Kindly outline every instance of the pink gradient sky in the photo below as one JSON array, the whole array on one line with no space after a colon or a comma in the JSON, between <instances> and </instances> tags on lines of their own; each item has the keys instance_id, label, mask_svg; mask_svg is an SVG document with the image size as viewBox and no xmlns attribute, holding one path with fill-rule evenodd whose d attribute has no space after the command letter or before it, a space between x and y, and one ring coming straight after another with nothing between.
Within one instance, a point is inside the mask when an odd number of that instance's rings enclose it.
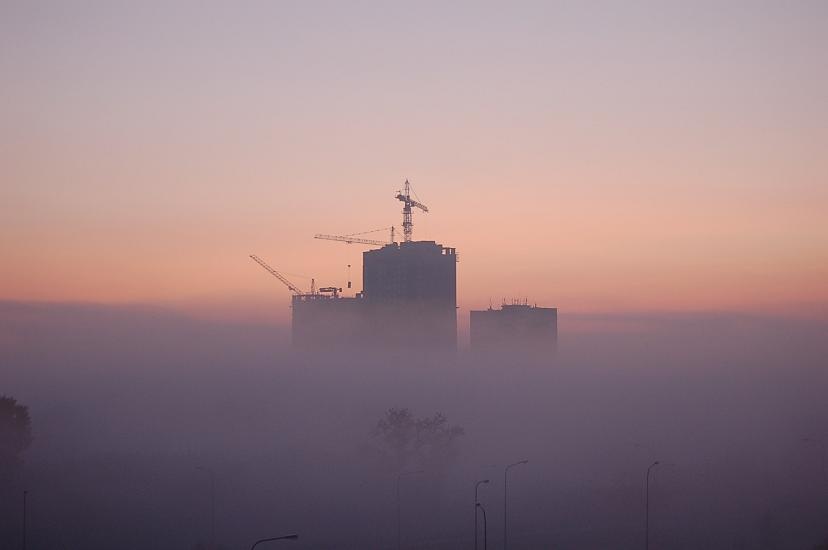
<instances>
[{"instance_id":1,"label":"pink gradient sky","mask_svg":"<svg viewBox=\"0 0 828 550\"><path fill-rule=\"evenodd\" d=\"M311 239L314 232L348 233L400 223L399 203L392 196L407 177L432 213L415 216L415 237L455 246L460 254L458 288L461 311L517 296L567 311L714 310L827 315L828 289L828 3L806 2L568 3L374 3L262 2L214 4L7 2L0 7L0 221L0 299L160 303L226 317L288 319L289 292L246 257L254 252L286 272L316 276L318 283L345 286L347 263L353 263L355 288L360 288L361 248Z\"/></svg>"}]
</instances>

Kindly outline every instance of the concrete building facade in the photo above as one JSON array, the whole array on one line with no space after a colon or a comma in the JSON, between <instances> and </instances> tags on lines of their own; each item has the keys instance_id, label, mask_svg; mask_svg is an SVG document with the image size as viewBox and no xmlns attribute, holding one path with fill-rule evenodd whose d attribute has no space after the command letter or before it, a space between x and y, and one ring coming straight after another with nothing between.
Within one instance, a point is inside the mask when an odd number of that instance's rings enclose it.
<instances>
[{"instance_id":1,"label":"concrete building facade","mask_svg":"<svg viewBox=\"0 0 828 550\"><path fill-rule=\"evenodd\" d=\"M412 241L392 244L363 253L363 296L366 312L370 321L370 333L386 346L398 348L417 348L439 350L455 350L457 345L456 296L456 252L454 248L445 247L433 241Z\"/></svg>"},{"instance_id":2,"label":"concrete building facade","mask_svg":"<svg viewBox=\"0 0 828 550\"><path fill-rule=\"evenodd\" d=\"M292 339L294 348L306 350L335 351L339 349L383 350L404 349L419 349L425 351L455 351L457 346L456 290L456 250L431 241L412 241L390 244L363 253L363 291L355 297L347 297L316 295L296 295L292 302Z\"/></svg>"},{"instance_id":3,"label":"concrete building facade","mask_svg":"<svg viewBox=\"0 0 828 550\"><path fill-rule=\"evenodd\" d=\"M490 309L470 312L470 345L472 351L548 353L553 354L557 348L557 308L547 308L534 306L523 303L505 304L499 309Z\"/></svg>"},{"instance_id":4,"label":"concrete building facade","mask_svg":"<svg viewBox=\"0 0 828 550\"><path fill-rule=\"evenodd\" d=\"M313 294L293 295L291 306L292 310L291 335L292 346L296 349L307 351L313 350L330 351L345 349L361 343L365 337L363 308L360 297L341 297L337 295Z\"/></svg>"}]
</instances>

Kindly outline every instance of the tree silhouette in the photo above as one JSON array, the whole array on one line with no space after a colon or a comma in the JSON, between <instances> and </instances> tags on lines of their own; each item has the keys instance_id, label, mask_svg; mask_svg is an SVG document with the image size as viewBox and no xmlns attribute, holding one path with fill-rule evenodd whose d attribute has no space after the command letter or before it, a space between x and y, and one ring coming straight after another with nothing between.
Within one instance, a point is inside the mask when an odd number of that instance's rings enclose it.
<instances>
[{"instance_id":1,"label":"tree silhouette","mask_svg":"<svg viewBox=\"0 0 828 550\"><path fill-rule=\"evenodd\" d=\"M455 450L454 441L465 433L462 427L450 425L446 417L441 413L436 413L432 416L417 419L408 408L390 408L377 423L373 436L379 447L379 453L391 462L398 471L410 466L428 468L443 464L453 457Z\"/></svg>"},{"instance_id":2,"label":"tree silhouette","mask_svg":"<svg viewBox=\"0 0 828 550\"><path fill-rule=\"evenodd\" d=\"M18 403L16 399L3 395L0 399L0 477L10 476L13 471L22 463L21 455L30 445L32 441L31 428L31 422L27 406Z\"/></svg>"}]
</instances>

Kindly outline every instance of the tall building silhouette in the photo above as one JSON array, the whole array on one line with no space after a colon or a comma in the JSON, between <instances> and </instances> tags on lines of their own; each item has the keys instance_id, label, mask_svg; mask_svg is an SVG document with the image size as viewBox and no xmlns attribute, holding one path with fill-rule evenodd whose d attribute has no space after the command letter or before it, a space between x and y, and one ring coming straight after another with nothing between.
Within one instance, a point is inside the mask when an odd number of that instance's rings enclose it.
<instances>
[{"instance_id":1,"label":"tall building silhouette","mask_svg":"<svg viewBox=\"0 0 828 550\"><path fill-rule=\"evenodd\" d=\"M456 250L431 241L411 241L389 244L379 249L363 252L363 297L372 335L388 346L408 348L441 349L456 349L457 339L456 300Z\"/></svg>"}]
</instances>

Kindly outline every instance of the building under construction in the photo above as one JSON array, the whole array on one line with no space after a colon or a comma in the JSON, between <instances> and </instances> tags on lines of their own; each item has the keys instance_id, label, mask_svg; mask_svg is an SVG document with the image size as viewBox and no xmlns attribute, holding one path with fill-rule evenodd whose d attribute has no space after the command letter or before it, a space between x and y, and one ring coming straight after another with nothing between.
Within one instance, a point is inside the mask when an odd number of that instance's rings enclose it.
<instances>
[{"instance_id":1,"label":"building under construction","mask_svg":"<svg viewBox=\"0 0 828 550\"><path fill-rule=\"evenodd\" d=\"M295 349L324 351L387 349L457 350L456 296L456 250L431 241L413 241L412 208L428 212L428 207L411 197L410 184L406 180L404 190L397 193L395 198L403 202L403 242L395 242L393 227L389 241L378 241L364 238L356 234L342 236L317 234L315 238L345 242L380 246L363 253L363 290L352 297L341 296L341 288L325 287L305 293L255 255L251 257L292 290L292 342Z\"/></svg>"},{"instance_id":2,"label":"building under construction","mask_svg":"<svg viewBox=\"0 0 828 550\"><path fill-rule=\"evenodd\" d=\"M530 305L526 301L503 304L499 310L490 307L486 310L470 312L470 344L472 351L497 352L538 352L546 356L557 349L557 308L547 308Z\"/></svg>"},{"instance_id":3,"label":"building under construction","mask_svg":"<svg viewBox=\"0 0 828 550\"><path fill-rule=\"evenodd\" d=\"M410 241L386 245L379 249L363 252L363 291L362 295L369 333L385 345L397 348L414 347L426 349L456 349L457 324L456 319L456 252L454 248L445 247L432 241Z\"/></svg>"},{"instance_id":4,"label":"building under construction","mask_svg":"<svg viewBox=\"0 0 828 550\"><path fill-rule=\"evenodd\" d=\"M343 288L329 287L316 288L314 281L309 292L301 290L257 256L251 257L293 291L291 332L293 347L300 350L331 352L346 350L392 350L453 351L457 349L456 250L433 241L413 241L412 209L428 212L428 207L411 197L410 183L406 180L404 189L396 193L395 198L403 203L403 242L396 242L394 227L345 235L316 234L315 238L377 247L363 253L363 290L350 297L341 296ZM517 351L540 352L543 357L557 348L557 309L531 306L524 301L470 313L471 350L513 352ZM368 239L365 234L390 229L390 239L386 241Z\"/></svg>"}]
</instances>

